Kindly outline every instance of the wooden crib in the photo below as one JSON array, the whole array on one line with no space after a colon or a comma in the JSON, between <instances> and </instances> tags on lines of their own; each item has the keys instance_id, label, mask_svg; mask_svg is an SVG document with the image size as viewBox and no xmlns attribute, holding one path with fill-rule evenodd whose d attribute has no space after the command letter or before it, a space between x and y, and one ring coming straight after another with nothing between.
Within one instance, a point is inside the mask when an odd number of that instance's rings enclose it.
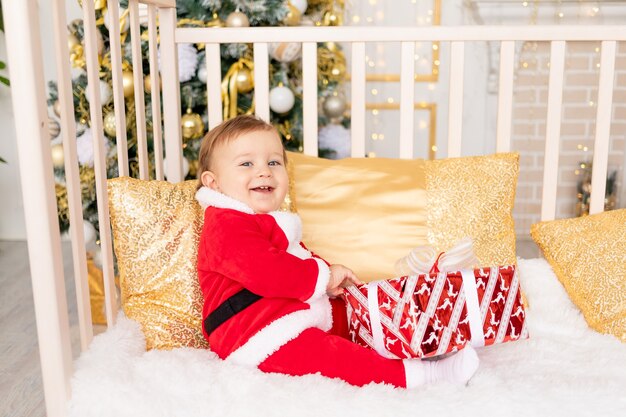
<instances>
[{"instance_id":1,"label":"wooden crib","mask_svg":"<svg viewBox=\"0 0 626 417\"><path fill-rule=\"evenodd\" d=\"M175 0L129 0L131 34L139 34L138 3L148 4L150 43L150 75L156 87L162 79L162 98L157 87L151 90L155 131L155 178L176 182L183 180L180 102L176 45L182 43L206 43L206 56L209 127L214 127L222 121L220 57L220 45L224 43L254 43L255 114L267 120L270 114L269 101L268 44L286 39L302 43L304 154L317 155L317 42L340 42L351 51L351 147L354 158L365 155L366 84L365 45L369 42L397 42L401 43L400 158L413 159L414 116L414 48L417 41L439 41L450 45L450 70L447 157L461 156L461 149L464 78L464 48L468 41L500 42L499 86L496 148L498 152L510 152L515 55L515 42L548 41L551 45L542 205L542 220L555 218L561 111L566 43L570 41L601 41L600 75L594 149L591 213L603 212L611 113L616 47L618 41L626 41L625 26L445 27L339 27L177 28ZM29 252L46 404L48 416L65 416L67 402L71 398L70 381L73 371L69 326L47 121L46 98L36 0L3 2L16 122L20 128L17 133ZM117 309L115 291L112 244L108 205L101 105L90 105L91 126L94 133L95 168L108 324L115 325ZM83 224L76 149L70 69L68 59L56 59L71 224ZM93 335L87 281L85 246L82 230L75 228L70 232L71 238L82 350L89 348ZM119 38L112 37L113 93L116 119L119 169L120 175L128 175ZM140 178L149 180L143 84L139 42L134 42L133 49ZM85 31L85 52L92 104L100 102L94 9L93 2L83 0ZM68 57L64 0L54 0L54 34L56 57ZM111 7L111 31L119 30L117 8ZM159 74L157 59L157 35L159 39L162 67ZM167 173L163 166L163 150L167 156Z\"/></svg>"}]
</instances>

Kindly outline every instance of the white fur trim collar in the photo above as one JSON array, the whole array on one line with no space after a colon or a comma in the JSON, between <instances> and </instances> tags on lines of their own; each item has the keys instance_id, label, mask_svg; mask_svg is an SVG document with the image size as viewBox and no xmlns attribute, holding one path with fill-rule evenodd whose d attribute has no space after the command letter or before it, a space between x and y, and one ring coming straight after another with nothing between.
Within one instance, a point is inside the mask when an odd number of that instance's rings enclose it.
<instances>
[{"instance_id":1,"label":"white fur trim collar","mask_svg":"<svg viewBox=\"0 0 626 417\"><path fill-rule=\"evenodd\" d=\"M311 257L311 253L303 248L300 244L302 236L302 226L300 217L296 213L277 211L267 213L272 216L285 235L289 243L287 252L302 259L307 259ZM240 201L212 189L208 187L204 186L197 191L195 197L204 210L209 206L218 208L231 209L248 214L255 214L251 207Z\"/></svg>"},{"instance_id":2,"label":"white fur trim collar","mask_svg":"<svg viewBox=\"0 0 626 417\"><path fill-rule=\"evenodd\" d=\"M203 209L205 209L210 206L212 207L237 210L249 214L254 214L253 209L241 202L224 194L205 186L203 186L196 192L195 197Z\"/></svg>"}]
</instances>

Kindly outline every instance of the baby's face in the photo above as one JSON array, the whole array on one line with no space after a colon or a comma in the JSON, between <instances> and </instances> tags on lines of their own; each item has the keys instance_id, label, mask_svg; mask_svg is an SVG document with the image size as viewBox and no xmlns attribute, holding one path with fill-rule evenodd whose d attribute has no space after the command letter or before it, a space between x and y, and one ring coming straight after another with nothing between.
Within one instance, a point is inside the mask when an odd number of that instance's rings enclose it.
<instances>
[{"instance_id":1,"label":"baby's face","mask_svg":"<svg viewBox=\"0 0 626 417\"><path fill-rule=\"evenodd\" d=\"M201 178L204 185L242 202L252 208L255 213L267 213L279 209L288 191L288 177L284 159L281 140L275 132L259 130L246 133L239 136L224 144L218 145L212 158L213 171L203 173Z\"/></svg>"}]
</instances>

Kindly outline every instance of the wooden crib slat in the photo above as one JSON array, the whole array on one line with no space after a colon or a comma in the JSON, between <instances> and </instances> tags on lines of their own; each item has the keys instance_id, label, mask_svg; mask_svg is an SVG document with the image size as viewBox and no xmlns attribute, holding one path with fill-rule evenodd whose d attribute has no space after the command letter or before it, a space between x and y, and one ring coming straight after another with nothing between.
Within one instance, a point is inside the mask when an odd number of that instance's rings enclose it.
<instances>
[{"instance_id":1,"label":"wooden crib slat","mask_svg":"<svg viewBox=\"0 0 626 417\"><path fill-rule=\"evenodd\" d=\"M399 157L403 159L413 159L414 113L414 107L415 87L414 80L415 74L414 66L415 56L414 58L415 42L401 42L401 84L400 113L400 132Z\"/></svg>"},{"instance_id":2,"label":"wooden crib slat","mask_svg":"<svg viewBox=\"0 0 626 417\"><path fill-rule=\"evenodd\" d=\"M353 42L351 52L352 53L351 74L351 157L364 157L365 153L365 105L366 101L365 96L366 81L365 58L365 42Z\"/></svg>"},{"instance_id":3,"label":"wooden crib slat","mask_svg":"<svg viewBox=\"0 0 626 417\"><path fill-rule=\"evenodd\" d=\"M139 0L139 4L140 3L157 6L162 7L170 7L172 8L176 7L176 0Z\"/></svg>"},{"instance_id":4,"label":"wooden crib slat","mask_svg":"<svg viewBox=\"0 0 626 417\"><path fill-rule=\"evenodd\" d=\"M500 51L500 63L498 107L496 139L496 152L509 152L511 147L512 110L513 98L513 90L515 43L514 41L502 41Z\"/></svg>"},{"instance_id":5,"label":"wooden crib slat","mask_svg":"<svg viewBox=\"0 0 626 417\"><path fill-rule=\"evenodd\" d=\"M616 41L602 41L599 84L596 123L596 132L594 146L593 166L592 170L591 197L589 212L593 214L604 211L604 204L606 187L607 165L608 161L612 106L612 98L615 67Z\"/></svg>"},{"instance_id":6,"label":"wooden crib slat","mask_svg":"<svg viewBox=\"0 0 626 417\"><path fill-rule=\"evenodd\" d=\"M450 74L449 97L448 134L448 157L458 157L461 155L463 100L464 76L464 42L456 41L452 41L450 49Z\"/></svg>"},{"instance_id":7,"label":"wooden crib slat","mask_svg":"<svg viewBox=\"0 0 626 417\"><path fill-rule=\"evenodd\" d=\"M565 41L553 41L551 44L551 50L550 69L548 91L548 104L546 122L546 138L544 158L544 167L541 216L542 221L551 220L555 219L559 157L559 151L561 120L565 49L566 44Z\"/></svg>"},{"instance_id":8,"label":"wooden crib slat","mask_svg":"<svg viewBox=\"0 0 626 417\"><path fill-rule=\"evenodd\" d=\"M41 368L47 415L51 417L61 417L67 414L67 402L70 397L70 379L72 372L72 354L62 258L60 233L58 222L49 133L47 125L46 90L44 84L44 76L38 7L35 0L3 2L4 18L8 61L11 69L11 84L13 115L17 128L16 134L28 248ZM64 28L63 33L67 40L67 34Z\"/></svg>"},{"instance_id":9,"label":"wooden crib slat","mask_svg":"<svg viewBox=\"0 0 626 417\"><path fill-rule=\"evenodd\" d=\"M121 40L119 36L109 36L110 45L114 110L116 125L116 143L117 151L119 176L128 176L129 174L127 135L126 129L125 104L123 90L121 55ZM120 33L119 11L117 7L109 6L108 10L110 18L109 26L111 34Z\"/></svg>"},{"instance_id":10,"label":"wooden crib slat","mask_svg":"<svg viewBox=\"0 0 626 417\"><path fill-rule=\"evenodd\" d=\"M161 113L160 90L160 78L158 66L158 56L157 27L156 18L157 10L155 6L149 4L148 9L149 54L149 66L151 86L151 102L155 164L155 178L158 180L164 180L163 163L162 120Z\"/></svg>"},{"instance_id":11,"label":"wooden crib slat","mask_svg":"<svg viewBox=\"0 0 626 417\"><path fill-rule=\"evenodd\" d=\"M81 345L81 350L85 352L93 337L93 328L91 312L84 236L80 178L77 154L72 86L69 61L62 57L69 57L66 28L67 22L63 0L54 0L53 15L54 29L54 42L56 54L56 66L57 74L64 75L58 77L57 85L61 110L60 114L65 164L65 174L70 224L81 226L70 228L69 233L71 239L72 255L77 303L77 308Z\"/></svg>"},{"instance_id":12,"label":"wooden crib slat","mask_svg":"<svg viewBox=\"0 0 626 417\"><path fill-rule=\"evenodd\" d=\"M110 328L115 324L117 311L116 292L114 280L112 245L108 204L107 183L107 157L104 142L102 114L99 86L99 66L96 43L96 26L93 2L85 1L83 5L83 14L88 85L87 87L90 99L90 111L91 129L93 138L95 182L96 188L98 216L100 235L105 293L105 301L107 324Z\"/></svg>"},{"instance_id":13,"label":"wooden crib slat","mask_svg":"<svg viewBox=\"0 0 626 417\"><path fill-rule=\"evenodd\" d=\"M141 42L141 34L139 22L138 4L138 0L129 0L130 23L131 43L133 69L134 91L134 101L136 117L137 139L137 155L139 162L139 175L140 179L146 180L150 178L149 169L147 145L146 120L145 111L145 99Z\"/></svg>"},{"instance_id":14,"label":"wooden crib slat","mask_svg":"<svg viewBox=\"0 0 626 417\"><path fill-rule=\"evenodd\" d=\"M221 91L219 87L221 84L221 65L220 44L215 43L205 44L206 58L207 81L208 105L208 110L209 130L220 124L223 120ZM257 85L255 92L258 87Z\"/></svg>"},{"instance_id":15,"label":"wooden crib slat","mask_svg":"<svg viewBox=\"0 0 626 417\"><path fill-rule=\"evenodd\" d=\"M318 157L318 115L317 111L318 107L317 86L317 42L305 42L302 46L303 88L303 131L304 135L303 142L304 154Z\"/></svg>"},{"instance_id":16,"label":"wooden crib slat","mask_svg":"<svg viewBox=\"0 0 626 417\"><path fill-rule=\"evenodd\" d=\"M163 115L165 148L167 164L165 174L169 182L178 183L184 179L182 162L183 158L182 149L181 107L179 86L177 48L175 43L176 13L176 8L164 8L159 10L159 15L161 50L161 74L164 80L170 80L163 83Z\"/></svg>"},{"instance_id":17,"label":"wooden crib slat","mask_svg":"<svg viewBox=\"0 0 626 417\"><path fill-rule=\"evenodd\" d=\"M269 122L270 120L269 95L269 68L268 43L256 43L254 46L254 86L255 114L262 119Z\"/></svg>"}]
</instances>

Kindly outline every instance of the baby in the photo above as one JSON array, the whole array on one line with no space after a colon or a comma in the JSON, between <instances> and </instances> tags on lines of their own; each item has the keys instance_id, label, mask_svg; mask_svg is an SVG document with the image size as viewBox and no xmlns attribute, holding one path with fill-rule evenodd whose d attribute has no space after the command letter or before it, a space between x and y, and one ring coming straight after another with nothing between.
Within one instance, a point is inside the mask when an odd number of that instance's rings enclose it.
<instances>
[{"instance_id":1,"label":"baby","mask_svg":"<svg viewBox=\"0 0 626 417\"><path fill-rule=\"evenodd\" d=\"M300 242L302 231L300 218L294 213L279 211L288 191L289 181L286 166L286 156L280 137L273 126L253 116L238 116L215 127L203 139L199 156L199 183L196 197L205 210L204 225L200 240L198 259L198 276L204 299L203 313L204 333L212 349L220 358L239 364L257 367L264 372L276 372L291 375L319 374L360 386L373 382L409 388L440 381L465 384L478 368L478 357L470 346L440 361L400 360L388 359L349 340L345 304L337 297L344 288L361 282L349 268L338 264L331 265L312 253Z\"/></svg>"}]
</instances>

